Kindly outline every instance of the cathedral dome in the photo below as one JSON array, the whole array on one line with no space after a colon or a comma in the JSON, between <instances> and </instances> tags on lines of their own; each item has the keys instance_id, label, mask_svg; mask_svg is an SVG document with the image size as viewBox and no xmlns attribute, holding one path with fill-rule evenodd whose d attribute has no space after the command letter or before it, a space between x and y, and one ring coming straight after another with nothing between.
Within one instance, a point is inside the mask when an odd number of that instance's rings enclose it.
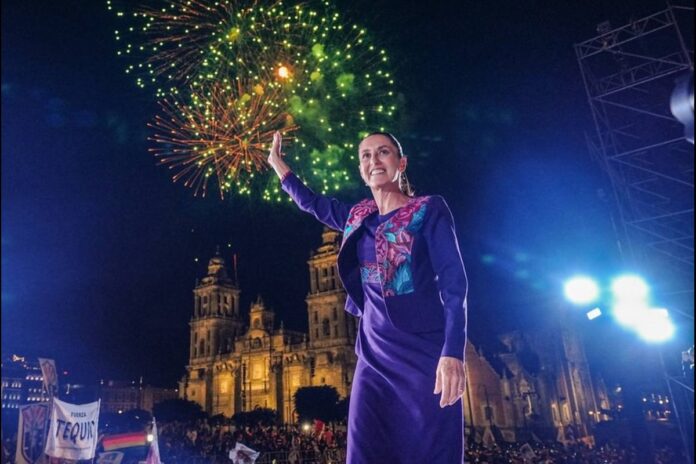
<instances>
[{"instance_id":1,"label":"cathedral dome","mask_svg":"<svg viewBox=\"0 0 696 464\"><path fill-rule=\"evenodd\" d=\"M208 276L215 276L225 278L227 277L226 265L224 259L220 256L219 249L216 253L216 255L211 258L208 264Z\"/></svg>"}]
</instances>

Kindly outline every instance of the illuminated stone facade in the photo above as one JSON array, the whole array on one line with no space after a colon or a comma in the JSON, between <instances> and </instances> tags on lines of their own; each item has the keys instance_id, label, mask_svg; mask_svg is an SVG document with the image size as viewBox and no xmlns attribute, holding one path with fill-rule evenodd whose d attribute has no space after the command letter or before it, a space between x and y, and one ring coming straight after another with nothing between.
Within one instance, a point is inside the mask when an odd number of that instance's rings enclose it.
<instances>
[{"instance_id":1,"label":"illuminated stone facade","mask_svg":"<svg viewBox=\"0 0 696 464\"><path fill-rule=\"evenodd\" d=\"M191 320L190 359L179 389L181 397L199 403L206 412L228 416L259 407L275 409L284 421L294 421L292 397L301 386L333 385L342 397L349 395L356 361L354 347L358 320L343 310L346 295L338 276L336 263L340 242L338 233L325 229L322 244L309 259L310 289L306 299L309 325L307 333L291 331L275 324L274 315L259 298L251 307L247 318L241 314L239 306L240 289L228 275L223 258L216 256L210 260L207 275L194 290L194 313ZM534 334L511 333L500 337L500 349L486 357L471 344L467 344L467 387L462 403L469 439L485 442L530 439L532 431L541 438L589 437L594 423L609 419L600 411L610 409L602 382L593 380L580 339L570 330L558 330Z\"/></svg>"},{"instance_id":2,"label":"illuminated stone facade","mask_svg":"<svg viewBox=\"0 0 696 464\"><path fill-rule=\"evenodd\" d=\"M266 308L261 298L251 305L247 325L239 307L240 289L228 275L224 260L218 255L210 260L207 275L194 290L194 313L191 321L190 356L186 374L180 384L180 396L196 402L208 413L228 416L259 407L274 408L285 421L293 420L293 395L300 387L327 385L334 386L342 397L349 395L356 362L354 348L357 320L344 311L345 294L337 272L336 262L340 244L338 233L325 229L322 244L312 255L308 262L310 275L310 291L306 298L309 324L309 334L285 329L282 323L276 328L274 312Z\"/></svg>"}]
</instances>

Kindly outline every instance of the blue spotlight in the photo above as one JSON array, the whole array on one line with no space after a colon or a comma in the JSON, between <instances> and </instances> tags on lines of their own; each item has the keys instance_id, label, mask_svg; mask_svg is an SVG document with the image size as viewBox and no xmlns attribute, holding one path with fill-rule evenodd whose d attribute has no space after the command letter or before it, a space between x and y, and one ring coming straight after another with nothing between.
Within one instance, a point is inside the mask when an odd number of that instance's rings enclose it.
<instances>
[{"instance_id":1,"label":"blue spotlight","mask_svg":"<svg viewBox=\"0 0 696 464\"><path fill-rule=\"evenodd\" d=\"M613 315L619 324L635 329L641 322L645 318L646 314L649 310L647 303L643 301L627 301L623 300L617 302L612 309Z\"/></svg>"},{"instance_id":2,"label":"blue spotlight","mask_svg":"<svg viewBox=\"0 0 696 464\"><path fill-rule=\"evenodd\" d=\"M595 281L588 277L582 276L576 276L567 281L564 286L564 293L566 298L572 303L580 305L592 303L594 301L599 297L599 288Z\"/></svg>"},{"instance_id":3,"label":"blue spotlight","mask_svg":"<svg viewBox=\"0 0 696 464\"><path fill-rule=\"evenodd\" d=\"M646 302L649 292L649 288L646 282L641 277L634 275L624 275L613 280L611 287L612 291L616 300L622 302Z\"/></svg>"},{"instance_id":4,"label":"blue spotlight","mask_svg":"<svg viewBox=\"0 0 696 464\"><path fill-rule=\"evenodd\" d=\"M668 310L661 308L652 308L644 314L636 327L639 334L645 341L657 343L667 341L674 335L676 328L672 321L670 320Z\"/></svg>"}]
</instances>

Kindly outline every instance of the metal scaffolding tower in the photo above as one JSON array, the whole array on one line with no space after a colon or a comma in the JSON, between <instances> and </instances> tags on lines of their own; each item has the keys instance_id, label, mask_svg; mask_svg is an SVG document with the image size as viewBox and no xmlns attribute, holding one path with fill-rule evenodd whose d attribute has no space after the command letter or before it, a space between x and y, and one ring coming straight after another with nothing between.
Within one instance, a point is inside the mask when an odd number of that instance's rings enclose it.
<instances>
[{"instance_id":1,"label":"metal scaffolding tower","mask_svg":"<svg viewBox=\"0 0 696 464\"><path fill-rule=\"evenodd\" d=\"M693 70L693 3L689 6L669 4L664 10L615 29L606 21L597 27L598 36L575 45L575 49L596 128L596 135L590 138L591 151L610 177L616 206L615 224L621 253L625 262L649 277L661 300L673 305L675 310L693 318L694 229L694 146L685 139L683 125L670 113L670 96L675 87L675 80Z\"/></svg>"},{"instance_id":2,"label":"metal scaffolding tower","mask_svg":"<svg viewBox=\"0 0 696 464\"><path fill-rule=\"evenodd\" d=\"M589 138L590 151L606 172L611 182L616 207L613 219L618 238L619 250L625 263L648 277L656 293L660 304L685 317L681 326L691 325L694 311L694 145L685 138L684 126L671 114L670 101L677 80L683 80L685 74L693 73L694 8L692 0L689 5L668 4L666 9L615 29L607 22L598 25L596 37L574 46L595 125L596 135ZM671 374L659 353L688 463L693 463L693 403L686 398L693 397L693 387ZM689 343L693 345L693 331Z\"/></svg>"}]
</instances>

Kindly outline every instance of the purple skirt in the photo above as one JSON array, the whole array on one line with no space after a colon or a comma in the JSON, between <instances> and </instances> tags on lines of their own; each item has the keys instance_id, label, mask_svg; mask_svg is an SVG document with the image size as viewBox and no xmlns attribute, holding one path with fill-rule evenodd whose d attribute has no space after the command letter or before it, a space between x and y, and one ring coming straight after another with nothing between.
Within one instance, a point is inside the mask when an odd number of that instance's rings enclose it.
<instances>
[{"instance_id":1,"label":"purple skirt","mask_svg":"<svg viewBox=\"0 0 696 464\"><path fill-rule=\"evenodd\" d=\"M352 387L348 421L347 464L413 464L420 463L463 464L463 422L461 401L444 408L439 407L440 395L433 394L436 370L444 340L444 332L412 334L395 328L387 318L386 309L378 283L364 282L365 300L363 315L360 320L356 348L358 359Z\"/></svg>"}]
</instances>

